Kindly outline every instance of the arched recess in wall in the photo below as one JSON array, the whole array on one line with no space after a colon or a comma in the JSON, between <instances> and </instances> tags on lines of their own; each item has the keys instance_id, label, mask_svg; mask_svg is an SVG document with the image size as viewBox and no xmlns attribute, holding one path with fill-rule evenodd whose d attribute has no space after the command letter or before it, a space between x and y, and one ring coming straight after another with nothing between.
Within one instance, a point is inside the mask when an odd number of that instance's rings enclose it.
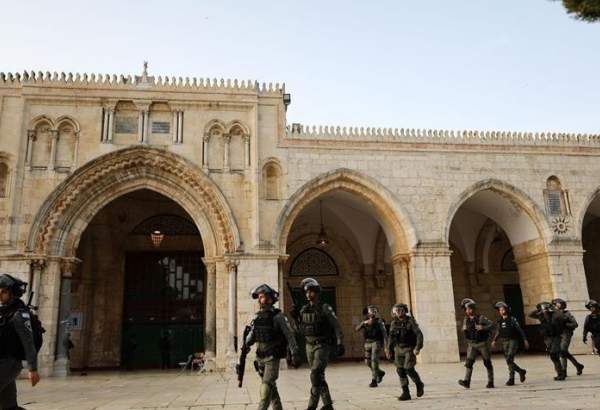
<instances>
[{"instance_id":1,"label":"arched recess in wall","mask_svg":"<svg viewBox=\"0 0 600 410\"><path fill-rule=\"evenodd\" d=\"M35 169L46 169L50 165L52 150L52 143L54 128L54 124L48 117L39 117L33 121L31 126L32 138L30 139L31 147L29 148L31 151L31 167Z\"/></svg>"},{"instance_id":2,"label":"arched recess in wall","mask_svg":"<svg viewBox=\"0 0 600 410\"><path fill-rule=\"evenodd\" d=\"M208 151L207 156L207 164L209 170L221 170L224 168L225 134L226 130L225 125L221 120L212 120L206 125L205 129L204 136L208 141L207 147Z\"/></svg>"},{"instance_id":3,"label":"arched recess in wall","mask_svg":"<svg viewBox=\"0 0 600 410\"><path fill-rule=\"evenodd\" d=\"M262 186L263 198L267 200L278 200L282 198L282 170L280 165L277 160L271 159L263 165L262 174Z\"/></svg>"},{"instance_id":4,"label":"arched recess in wall","mask_svg":"<svg viewBox=\"0 0 600 410\"><path fill-rule=\"evenodd\" d=\"M249 138L249 132L245 126L239 121L232 121L227 128L227 134L229 138L229 168L232 170L242 170L246 167L245 160L245 149L246 139Z\"/></svg>"},{"instance_id":5,"label":"arched recess in wall","mask_svg":"<svg viewBox=\"0 0 600 410\"><path fill-rule=\"evenodd\" d=\"M583 259L589 298L596 300L600 300L600 187L589 196L585 202L580 215L577 227L581 236L582 246L584 250Z\"/></svg>"},{"instance_id":6,"label":"arched recess in wall","mask_svg":"<svg viewBox=\"0 0 600 410\"><path fill-rule=\"evenodd\" d=\"M56 151L55 168L58 170L70 170L76 163L76 154L78 146L78 141L80 130L78 123L74 120L68 117L62 117L57 120L57 132Z\"/></svg>"}]
</instances>

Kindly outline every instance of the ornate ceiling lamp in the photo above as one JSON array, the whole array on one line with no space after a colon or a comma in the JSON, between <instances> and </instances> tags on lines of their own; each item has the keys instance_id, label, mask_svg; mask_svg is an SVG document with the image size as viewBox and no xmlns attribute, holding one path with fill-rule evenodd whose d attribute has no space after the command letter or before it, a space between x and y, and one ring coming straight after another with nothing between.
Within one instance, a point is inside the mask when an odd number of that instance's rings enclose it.
<instances>
[{"instance_id":1,"label":"ornate ceiling lamp","mask_svg":"<svg viewBox=\"0 0 600 410\"><path fill-rule=\"evenodd\" d=\"M151 232L150 237L152 243L155 248L159 248L165 236L160 230L156 229Z\"/></svg>"},{"instance_id":2,"label":"ornate ceiling lamp","mask_svg":"<svg viewBox=\"0 0 600 410\"><path fill-rule=\"evenodd\" d=\"M328 245L329 241L324 228L322 213L322 202L320 199L319 203L320 221L320 226L321 226L319 235L318 236L316 243L319 247L325 247Z\"/></svg>"}]
</instances>

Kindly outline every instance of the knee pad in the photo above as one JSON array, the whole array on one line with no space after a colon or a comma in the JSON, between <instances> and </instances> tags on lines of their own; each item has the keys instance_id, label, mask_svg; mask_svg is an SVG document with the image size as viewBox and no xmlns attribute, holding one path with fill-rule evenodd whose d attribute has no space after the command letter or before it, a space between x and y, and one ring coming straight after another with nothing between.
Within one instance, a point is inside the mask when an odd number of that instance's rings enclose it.
<instances>
[{"instance_id":1,"label":"knee pad","mask_svg":"<svg viewBox=\"0 0 600 410\"><path fill-rule=\"evenodd\" d=\"M491 369L493 367L491 359L486 359L488 360L483 360L484 367L485 366L487 369Z\"/></svg>"},{"instance_id":2,"label":"knee pad","mask_svg":"<svg viewBox=\"0 0 600 410\"><path fill-rule=\"evenodd\" d=\"M465 367L471 369L472 369L474 364L474 360L470 359L467 359L465 362Z\"/></svg>"}]
</instances>

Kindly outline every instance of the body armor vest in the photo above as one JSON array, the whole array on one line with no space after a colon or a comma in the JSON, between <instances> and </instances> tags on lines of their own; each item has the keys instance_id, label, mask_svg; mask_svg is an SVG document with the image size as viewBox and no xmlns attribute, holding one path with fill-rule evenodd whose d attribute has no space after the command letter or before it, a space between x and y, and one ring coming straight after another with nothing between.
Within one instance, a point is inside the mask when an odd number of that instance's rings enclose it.
<instances>
[{"instance_id":1,"label":"body armor vest","mask_svg":"<svg viewBox=\"0 0 600 410\"><path fill-rule=\"evenodd\" d=\"M465 335L466 339L472 342L479 343L488 340L489 336L489 331L478 331L475 326L480 323L480 317L481 316L477 315L472 318L467 318L466 322L466 326Z\"/></svg>"},{"instance_id":2,"label":"body armor vest","mask_svg":"<svg viewBox=\"0 0 600 410\"><path fill-rule=\"evenodd\" d=\"M599 335L600 335L600 315L590 315L589 318L588 327L589 325L589 330L594 336Z\"/></svg>"},{"instance_id":3,"label":"body armor vest","mask_svg":"<svg viewBox=\"0 0 600 410\"><path fill-rule=\"evenodd\" d=\"M378 341L383 343L384 339L384 336L381 328L383 324L380 319L374 319L371 325L366 325L363 329L363 333L365 340L369 340Z\"/></svg>"},{"instance_id":4,"label":"body armor vest","mask_svg":"<svg viewBox=\"0 0 600 410\"><path fill-rule=\"evenodd\" d=\"M15 307L12 309L8 309L0 315L0 357L7 358L12 358L18 360L25 360L25 352L19 337L12 322L14 315L19 310Z\"/></svg>"},{"instance_id":5,"label":"body armor vest","mask_svg":"<svg viewBox=\"0 0 600 410\"><path fill-rule=\"evenodd\" d=\"M254 320L254 334L256 342L263 343L268 343L281 338L282 335L277 332L275 328L274 319L275 316L280 313L280 309L271 309L267 310L262 310L258 312Z\"/></svg>"},{"instance_id":6,"label":"body armor vest","mask_svg":"<svg viewBox=\"0 0 600 410\"><path fill-rule=\"evenodd\" d=\"M402 320L394 319L391 324L390 329L390 337L393 343L398 345L401 347L416 347L417 340L417 336L414 331L410 328L410 324L409 319Z\"/></svg>"},{"instance_id":7,"label":"body armor vest","mask_svg":"<svg viewBox=\"0 0 600 410\"><path fill-rule=\"evenodd\" d=\"M301 311L301 326L304 336L319 338L329 338L332 334L332 330L326 318L323 313L323 308L321 304L315 305L305 305Z\"/></svg>"},{"instance_id":8,"label":"body armor vest","mask_svg":"<svg viewBox=\"0 0 600 410\"><path fill-rule=\"evenodd\" d=\"M520 339L520 334L517 330L515 323L515 319L510 316L506 318L500 318L498 321L498 325L499 337L503 339Z\"/></svg>"}]
</instances>

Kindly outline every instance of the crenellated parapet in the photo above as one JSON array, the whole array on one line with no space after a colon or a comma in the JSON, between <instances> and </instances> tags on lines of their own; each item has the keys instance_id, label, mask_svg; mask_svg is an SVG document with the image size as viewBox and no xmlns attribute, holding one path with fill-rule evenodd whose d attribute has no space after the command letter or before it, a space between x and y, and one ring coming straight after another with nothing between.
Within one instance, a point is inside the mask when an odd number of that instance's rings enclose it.
<instances>
[{"instance_id":1,"label":"crenellated parapet","mask_svg":"<svg viewBox=\"0 0 600 410\"><path fill-rule=\"evenodd\" d=\"M585 134L545 132L484 131L472 130L450 130L394 128L351 127L329 126L307 126L299 124L293 124L286 129L286 137L290 139L368 142L415 143L456 144L469 144L546 146L550 145L563 146L585 146L600 147L600 134Z\"/></svg>"},{"instance_id":2,"label":"crenellated parapet","mask_svg":"<svg viewBox=\"0 0 600 410\"><path fill-rule=\"evenodd\" d=\"M98 87L113 89L123 89L150 88L162 91L195 90L201 91L210 90L241 92L245 91L253 93L283 95L286 85L277 83L261 83L257 81L249 80L185 77L151 76L145 75L139 76L108 74L68 73L24 71L23 73L0 73L0 87L21 87L27 85L44 85L75 88Z\"/></svg>"}]
</instances>

